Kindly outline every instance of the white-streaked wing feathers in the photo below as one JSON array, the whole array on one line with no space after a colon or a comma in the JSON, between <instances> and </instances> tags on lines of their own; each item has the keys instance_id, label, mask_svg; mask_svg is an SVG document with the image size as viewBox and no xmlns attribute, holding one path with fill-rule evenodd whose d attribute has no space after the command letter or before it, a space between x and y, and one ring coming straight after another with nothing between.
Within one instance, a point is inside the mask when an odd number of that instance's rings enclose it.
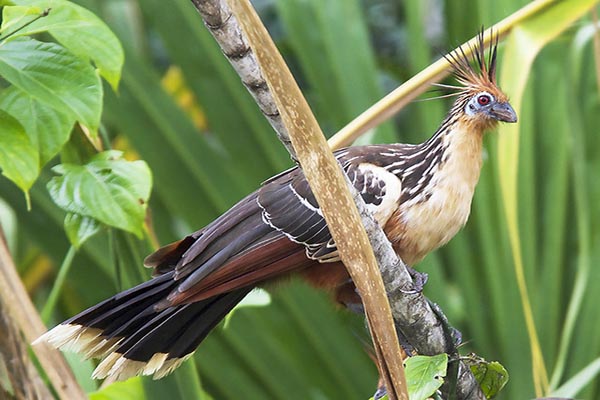
<instances>
[{"instance_id":1,"label":"white-streaked wing feathers","mask_svg":"<svg viewBox=\"0 0 600 400\"><path fill-rule=\"evenodd\" d=\"M270 181L259 191L258 202L263 210L263 220L270 226L286 235L290 240L305 245L307 257L323 262L331 262L339 260L337 249L315 198L303 174L298 170L293 170L288 173ZM347 153L342 151L337 155L351 183L360 193L368 208L380 225L384 226L398 205L401 194L401 182L397 177L384 168L368 162L361 162L361 157L344 158Z\"/></svg>"}]
</instances>

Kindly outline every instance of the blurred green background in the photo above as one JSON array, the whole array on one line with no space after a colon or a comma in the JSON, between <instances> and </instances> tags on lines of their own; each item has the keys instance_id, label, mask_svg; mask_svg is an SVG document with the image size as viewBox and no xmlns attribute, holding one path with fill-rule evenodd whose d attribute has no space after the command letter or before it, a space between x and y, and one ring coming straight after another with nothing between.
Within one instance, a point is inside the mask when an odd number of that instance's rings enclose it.
<instances>
[{"instance_id":1,"label":"blurred green background","mask_svg":"<svg viewBox=\"0 0 600 400\"><path fill-rule=\"evenodd\" d=\"M116 94L106 85L103 124L115 148L126 150L128 157L146 159L154 174L154 189L150 203L153 228L160 244L168 243L206 224L270 176L292 165L287 155L188 0L78 0L80 4L97 13L117 33L127 53L120 90ZM600 180L600 114L590 19L578 21L539 53L528 78L520 114L520 147L517 191L520 240L526 278L545 362L556 388L600 356L600 268ZM472 1L412 0L258 0L253 2L305 93L325 133L330 136L374 102L457 45L528 3L522 0ZM376 369L362 348L366 336L362 320L332 306L324 295L297 283L272 290L272 304L265 307L246 307L236 312L225 329L219 327L199 348L193 362L163 381L133 380L129 397L124 389L97 398L191 398L197 373L204 391L215 399L368 399L376 389ZM425 294L442 306L451 321L463 334L463 355L472 351L487 359L502 362L511 378L500 399L534 398L530 349L517 285L499 185L503 173L497 163L498 135L487 135L484 166L467 227L449 244L416 267L430 274ZM52 202L44 186L51 175L47 169L31 192L32 210L26 211L23 196L7 179L0 179L0 213L23 278L35 302L42 306L69 245L62 227L64 215ZM150 246L124 233L106 232L91 240L77 255L53 319L56 323L114 293L120 287L150 276L140 265ZM433 134L452 100L439 100L411 103L392 120L359 140L419 142ZM81 384L90 392L99 384L89 378L94 364L69 355ZM582 306L571 311L573 336L565 339L564 330L569 304L580 295ZM578 397L592 399L600 397L598 381L594 379ZM555 373L559 353L564 356L564 366ZM520 60L503 60L516 66Z\"/></svg>"}]
</instances>

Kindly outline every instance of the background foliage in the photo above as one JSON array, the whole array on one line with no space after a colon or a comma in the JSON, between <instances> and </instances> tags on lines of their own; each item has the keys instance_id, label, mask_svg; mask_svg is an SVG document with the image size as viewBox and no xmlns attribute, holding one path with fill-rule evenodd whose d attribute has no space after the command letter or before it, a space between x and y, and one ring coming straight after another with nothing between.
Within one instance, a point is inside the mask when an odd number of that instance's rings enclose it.
<instances>
[{"instance_id":1,"label":"background foliage","mask_svg":"<svg viewBox=\"0 0 600 400\"><path fill-rule=\"evenodd\" d=\"M154 182L150 205L154 237L141 240L124 232L105 230L84 245L76 255L52 317L52 324L149 275L140 265L154 242L167 243L203 226L273 174L291 165L288 157L187 0L81 0L76 2L95 12L114 30L124 46L126 59L118 93L104 87L103 131L113 147L124 151L127 158L146 160L152 171ZM526 83L520 118L518 174L518 227L525 274L545 362L555 389L600 356L600 321L596 309L600 290L600 207L600 184L595 176L600 169L599 104L590 21L582 19L542 50L534 63ZM325 132L332 134L391 89L403 82L449 49L526 4L524 0L473 1L369 0L256 0L255 5L304 90ZM216 330L199 349L194 361L163 381L134 380L92 398L129 398L197 397L265 399L367 399L375 389L376 371L363 350L364 329L360 320L331 306L324 296L296 283L274 291L271 306L238 310L225 329ZM505 172L498 167L498 134L487 136L484 168L468 226L448 245L417 266L431 275L425 294L440 303L465 340L463 354L473 351L487 359L501 361L512 377L500 398L534 398L529 342L518 290L499 184ZM53 175L46 166L31 191L32 210L28 212L21 192L4 178L0 180L2 226L9 235L22 277L41 309L70 245L63 229L64 214L51 201L45 185ZM426 139L436 128L449 104L444 99L410 104L395 119L367 135L364 140L418 142ZM92 362L69 356L81 384L91 393L99 384L90 380ZM583 398L599 398L598 380L593 380L579 396ZM80 132L76 130L69 145L81 153ZM573 335L565 335L565 326L572 327ZM504 59L516 66L519 60Z\"/></svg>"}]
</instances>

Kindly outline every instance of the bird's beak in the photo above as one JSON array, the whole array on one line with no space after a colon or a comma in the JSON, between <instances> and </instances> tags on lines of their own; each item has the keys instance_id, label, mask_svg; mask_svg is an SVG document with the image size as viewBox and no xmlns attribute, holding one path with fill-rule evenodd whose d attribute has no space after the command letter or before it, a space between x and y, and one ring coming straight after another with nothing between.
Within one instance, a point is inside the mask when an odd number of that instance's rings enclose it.
<instances>
[{"instance_id":1,"label":"bird's beak","mask_svg":"<svg viewBox=\"0 0 600 400\"><path fill-rule=\"evenodd\" d=\"M497 103L492 105L488 112L491 117L499 121L511 123L517 122L517 117L516 113L512 107L507 101L502 103Z\"/></svg>"}]
</instances>

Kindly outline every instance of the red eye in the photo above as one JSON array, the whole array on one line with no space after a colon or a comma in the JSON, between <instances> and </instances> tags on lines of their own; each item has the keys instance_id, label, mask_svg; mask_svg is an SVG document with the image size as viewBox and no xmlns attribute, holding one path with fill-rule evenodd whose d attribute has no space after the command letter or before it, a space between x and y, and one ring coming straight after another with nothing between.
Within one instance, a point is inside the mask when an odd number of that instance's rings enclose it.
<instances>
[{"instance_id":1,"label":"red eye","mask_svg":"<svg viewBox=\"0 0 600 400\"><path fill-rule=\"evenodd\" d=\"M484 106L490 103L491 101L491 97L488 95L480 95L477 100L479 104L480 105Z\"/></svg>"}]
</instances>

